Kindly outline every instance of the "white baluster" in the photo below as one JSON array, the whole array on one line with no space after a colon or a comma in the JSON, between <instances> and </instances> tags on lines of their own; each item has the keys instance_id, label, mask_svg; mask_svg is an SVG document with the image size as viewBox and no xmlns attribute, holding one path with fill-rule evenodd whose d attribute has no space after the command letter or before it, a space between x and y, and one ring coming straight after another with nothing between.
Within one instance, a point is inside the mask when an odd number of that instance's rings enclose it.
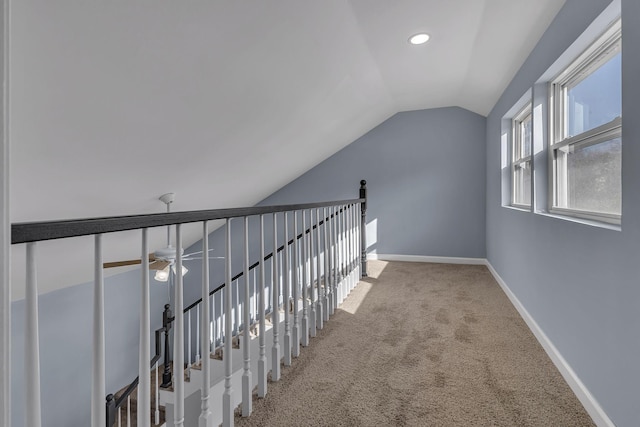
<instances>
[{"instance_id":1,"label":"white baluster","mask_svg":"<svg viewBox=\"0 0 640 427\"><path fill-rule=\"evenodd\" d=\"M356 253L356 242L355 225L356 213L355 204L350 207L351 216L350 219L350 244L350 261L352 277L352 281L350 290L354 289L357 283L356 268L355 258L354 254Z\"/></svg>"},{"instance_id":2,"label":"white baluster","mask_svg":"<svg viewBox=\"0 0 640 427\"><path fill-rule=\"evenodd\" d=\"M159 398L159 385L158 362L156 362L154 366L155 376L155 401L154 424L159 426L160 422Z\"/></svg>"},{"instance_id":3,"label":"white baluster","mask_svg":"<svg viewBox=\"0 0 640 427\"><path fill-rule=\"evenodd\" d=\"M177 427L182 427L184 423L184 343L183 288L182 265L182 251L181 224L176 224L176 267L174 297L175 304L174 347L173 386L174 384L174 425Z\"/></svg>"},{"instance_id":4,"label":"white baluster","mask_svg":"<svg viewBox=\"0 0 640 427\"><path fill-rule=\"evenodd\" d=\"M329 239L330 221L327 215L328 209L323 207L324 227L324 237L323 241L324 245L324 249L323 253L324 259L324 288L323 292L324 312L324 320L325 322L329 320L330 310L330 279L329 252L330 250Z\"/></svg>"},{"instance_id":5,"label":"white baluster","mask_svg":"<svg viewBox=\"0 0 640 427\"><path fill-rule=\"evenodd\" d=\"M347 280L346 282L347 273L346 259L347 253L347 222L346 224L347 213L343 205L340 209L340 277L342 279L342 283L340 295L340 303L342 303L347 295Z\"/></svg>"},{"instance_id":6,"label":"white baluster","mask_svg":"<svg viewBox=\"0 0 640 427\"><path fill-rule=\"evenodd\" d=\"M26 425L30 427L39 427L41 423L40 384L39 342L38 313L38 298L36 264L36 242L31 242L26 244L26 308L25 312L26 316L25 327L26 325L25 350L25 368L24 366L25 380L26 401L28 404L28 410L26 410ZM101 397L101 402L104 407L104 393Z\"/></svg>"},{"instance_id":7,"label":"white baluster","mask_svg":"<svg viewBox=\"0 0 640 427\"><path fill-rule=\"evenodd\" d=\"M344 297L344 273L343 275L344 267L343 263L344 259L344 223L342 215L343 211L341 206L338 206L337 210L338 220L338 239L337 237L338 245L338 299L336 307L341 304Z\"/></svg>"},{"instance_id":8,"label":"white baluster","mask_svg":"<svg viewBox=\"0 0 640 427\"><path fill-rule=\"evenodd\" d=\"M317 270L314 275L316 263L314 263L314 222L313 218L314 210L310 208L309 244L310 273L309 294L309 331L310 337L316 337L316 306L314 298L315 288L314 283L316 279L316 276L318 276L317 280L319 280L319 276Z\"/></svg>"},{"instance_id":9,"label":"white baluster","mask_svg":"<svg viewBox=\"0 0 640 427\"><path fill-rule=\"evenodd\" d=\"M202 375L201 394L201 412L199 418L199 427L213 427L213 414L210 408L210 359L209 355L211 328L209 321L210 317L209 313L210 309L209 302L209 253L208 230L207 222L203 221L203 235L202 242L203 246L202 279L201 286L202 310L198 312L199 326L197 329L197 334L198 346L204 353L201 359L201 371Z\"/></svg>"},{"instance_id":10,"label":"white baluster","mask_svg":"<svg viewBox=\"0 0 640 427\"><path fill-rule=\"evenodd\" d=\"M338 239L339 226L338 213L339 207L334 205L334 212L333 216L334 220L333 234L333 277L334 275L333 284L333 311L338 310L338 287L340 283L340 267L338 255L339 246Z\"/></svg>"},{"instance_id":11,"label":"white baluster","mask_svg":"<svg viewBox=\"0 0 640 427\"><path fill-rule=\"evenodd\" d=\"M141 280L141 299L140 318L139 341L139 381L137 391L137 426L144 427L150 427L150 395L151 391L150 386L150 341L149 337L150 325L150 308L149 285L149 260L148 229L144 228L142 231L141 271L142 275Z\"/></svg>"},{"instance_id":12,"label":"white baluster","mask_svg":"<svg viewBox=\"0 0 640 427\"><path fill-rule=\"evenodd\" d=\"M327 215L328 219L327 222L326 249L325 251L327 271L326 269L327 283L327 287L325 290L327 299L326 312L327 312L326 321L333 313L333 283L334 277L332 273L333 269L333 262L332 251L333 247L332 243L333 239L333 208L329 207L327 210Z\"/></svg>"},{"instance_id":13,"label":"white baluster","mask_svg":"<svg viewBox=\"0 0 640 427\"><path fill-rule=\"evenodd\" d=\"M241 317L240 312L241 308L240 299L240 295L239 291L240 289L239 282L237 279L233 287L235 296L233 314L234 312L234 325L233 332L235 336L239 336L240 321Z\"/></svg>"},{"instance_id":14,"label":"white baluster","mask_svg":"<svg viewBox=\"0 0 640 427\"><path fill-rule=\"evenodd\" d=\"M317 329L323 329L323 321L322 282L321 253L321 226L320 224L322 219L321 216L321 209L317 207L316 212L316 219L317 223L316 232L316 252L317 256L316 260L317 282L316 319L316 325Z\"/></svg>"},{"instance_id":15,"label":"white baluster","mask_svg":"<svg viewBox=\"0 0 640 427\"><path fill-rule=\"evenodd\" d=\"M105 393L105 348L104 315L104 289L103 266L102 243L102 235L98 234L94 236L95 246L94 281L93 310L93 353L92 394L92 427L104 426L106 422Z\"/></svg>"},{"instance_id":16,"label":"white baluster","mask_svg":"<svg viewBox=\"0 0 640 427\"><path fill-rule=\"evenodd\" d=\"M264 216L260 214L260 257L259 261L260 273L260 281L259 310L259 348L258 371L258 396L262 398L266 396L267 390L267 362L265 337L266 333L265 314L266 313L265 306L265 266L264 259L265 255L264 222Z\"/></svg>"},{"instance_id":17,"label":"white baluster","mask_svg":"<svg viewBox=\"0 0 640 427\"><path fill-rule=\"evenodd\" d=\"M118 427L121 427L121 411L122 413L120 406L117 410L117 423Z\"/></svg>"},{"instance_id":18,"label":"white baluster","mask_svg":"<svg viewBox=\"0 0 640 427\"><path fill-rule=\"evenodd\" d=\"M298 215L297 211L294 211L294 240L293 244L294 260L294 267L292 273L293 281L292 285L293 293L292 297L293 299L293 315L292 344L292 353L293 357L298 357L300 353L300 337L299 314L300 265L299 245L298 238Z\"/></svg>"},{"instance_id":19,"label":"white baluster","mask_svg":"<svg viewBox=\"0 0 640 427\"><path fill-rule=\"evenodd\" d=\"M187 357L187 362L186 367L187 377L190 378L190 374L192 363L192 346L191 339L192 331L191 322L192 314L192 310L188 310L185 314L187 321L187 347L185 353Z\"/></svg>"},{"instance_id":20,"label":"white baluster","mask_svg":"<svg viewBox=\"0 0 640 427\"><path fill-rule=\"evenodd\" d=\"M244 304L245 308L243 313L244 315L243 369L242 384L242 416L247 417L251 415L252 409L252 391L253 387L252 380L252 374L250 368L250 352L251 340L250 333L251 319L249 306L250 305L249 258L249 237L248 233L249 225L249 217L244 217L244 269L243 273L244 279L244 295L245 299Z\"/></svg>"},{"instance_id":21,"label":"white baluster","mask_svg":"<svg viewBox=\"0 0 640 427\"><path fill-rule=\"evenodd\" d=\"M201 343L200 326L202 322L198 319L201 319L200 312L200 307L204 302L206 296L202 296L203 303L196 305L196 352L194 360L194 363L197 364L200 362L200 353ZM208 257L202 260L204 265L205 260L208 261Z\"/></svg>"},{"instance_id":22,"label":"white baluster","mask_svg":"<svg viewBox=\"0 0 640 427\"><path fill-rule=\"evenodd\" d=\"M362 234L363 230L362 223L362 204L358 202L357 207L357 238L358 248L357 250L358 278L359 279L363 277L362 255L363 247Z\"/></svg>"},{"instance_id":23,"label":"white baluster","mask_svg":"<svg viewBox=\"0 0 640 427\"><path fill-rule=\"evenodd\" d=\"M223 356L225 371L225 379L223 397L223 427L229 427L234 425L234 407L232 399L232 387L231 383L232 371L232 298L233 294L232 285L231 234L231 219L227 219L226 224L226 252L225 273L226 277L225 284L225 302L224 306L225 318L224 349Z\"/></svg>"},{"instance_id":24,"label":"white baluster","mask_svg":"<svg viewBox=\"0 0 640 427\"><path fill-rule=\"evenodd\" d=\"M288 212L284 212L284 240L285 242L283 254L284 260L284 277L283 294L284 316L285 329L284 334L284 362L285 366L291 366L291 337L290 314L290 280L291 276L290 259L289 237L288 224Z\"/></svg>"},{"instance_id":25,"label":"white baluster","mask_svg":"<svg viewBox=\"0 0 640 427\"><path fill-rule=\"evenodd\" d=\"M306 232L306 214L304 210L302 212L302 254L303 258L302 267L303 271L302 280L302 295L301 295L303 303L302 328L301 343L305 347L309 345L309 331L308 308L308 300L307 296L308 284L308 262L309 258L308 249L308 242Z\"/></svg>"},{"instance_id":26,"label":"white baluster","mask_svg":"<svg viewBox=\"0 0 640 427\"><path fill-rule=\"evenodd\" d=\"M277 236L277 216L275 212L273 215L273 245L272 268L272 322L273 326L272 367L271 371L272 381L279 381L280 377L280 362L281 358L280 354L279 331L279 290L277 258L278 241Z\"/></svg>"}]
</instances>

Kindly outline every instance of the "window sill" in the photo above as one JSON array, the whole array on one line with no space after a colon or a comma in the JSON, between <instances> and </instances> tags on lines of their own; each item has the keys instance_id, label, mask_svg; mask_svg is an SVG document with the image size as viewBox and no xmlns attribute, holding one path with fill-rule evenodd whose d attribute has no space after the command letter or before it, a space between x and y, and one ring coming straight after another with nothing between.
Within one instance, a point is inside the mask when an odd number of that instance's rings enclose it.
<instances>
[{"instance_id":1,"label":"window sill","mask_svg":"<svg viewBox=\"0 0 640 427\"><path fill-rule=\"evenodd\" d=\"M530 213L531 213L531 207L523 205L503 205L502 207L512 210L521 212Z\"/></svg>"},{"instance_id":2,"label":"window sill","mask_svg":"<svg viewBox=\"0 0 640 427\"><path fill-rule=\"evenodd\" d=\"M615 224L594 220L559 214L540 211L541 212L534 212L538 215L572 222L594 227L621 232L621 224Z\"/></svg>"}]
</instances>

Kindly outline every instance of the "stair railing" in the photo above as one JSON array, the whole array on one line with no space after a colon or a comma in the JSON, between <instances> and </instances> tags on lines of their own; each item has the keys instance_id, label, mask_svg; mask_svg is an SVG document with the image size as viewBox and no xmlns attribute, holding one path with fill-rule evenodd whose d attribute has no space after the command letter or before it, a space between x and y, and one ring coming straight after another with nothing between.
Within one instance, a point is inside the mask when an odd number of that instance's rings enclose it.
<instances>
[{"instance_id":1,"label":"stair railing","mask_svg":"<svg viewBox=\"0 0 640 427\"><path fill-rule=\"evenodd\" d=\"M366 275L366 239L365 235L366 183L362 180L359 199L291 205L268 206L56 221L12 224L12 244L26 243L27 263L25 349L25 387L30 409L29 425L40 426L40 373L38 338L37 241L94 235L93 362L91 405L91 427L113 425L112 417L104 403L105 389L104 287L102 247L103 234L129 230L141 230L141 296L139 376L118 399L122 405L124 395L130 396L137 387L137 426L150 426L150 370L159 360L159 333L163 330L156 331L156 355L151 358L149 334L150 327L148 233L149 228L175 225L175 247L182 247L182 224L199 222L203 225L203 254L208 254L208 221L226 220L225 237L225 283L232 284L244 275L244 324L250 325L249 272L253 266L253 285L260 300L254 312L254 319L259 318L260 356L258 360L258 396L265 397L267 372L271 369L274 382L279 378L280 352L278 332L279 326L279 306L285 306L284 363L291 363L291 357L299 355L301 345L308 345L311 325L320 329L362 275ZM219 315L224 324L223 334L224 391L221 395L223 426L233 426L234 407L240 402L233 401L231 384L232 370L231 356L233 330L240 331L239 316L232 316L233 308L237 313L241 306L238 297L234 308L232 295L234 285L223 291L224 285L213 290L224 292L224 306ZM201 350L210 345L209 257L203 256L202 298L195 306L200 317L199 336ZM240 276L232 278L231 221L239 219L244 221L244 269ZM266 262L272 260L272 292L271 320L273 327L272 367L266 367L265 325L268 308L266 301ZM183 426L185 421L184 405L185 393L184 375L177 375L174 368L172 385L174 426ZM212 425L213 419L209 381L209 357L202 357L202 406L199 418L205 425ZM250 216L260 216L261 257L257 264L249 265L249 243L248 220ZM242 416L251 414L252 374L248 357L245 353L243 363ZM274 248L270 259L264 252L264 217L273 214ZM173 349L185 349L184 312L174 318ZM183 278L177 273L174 288L174 302L177 307L183 307ZM282 214L285 246L277 247L277 214ZM184 351L174 351L174 367L185 366ZM177 251L175 263L177 272L182 270L182 253ZM294 238L289 240L290 216L293 216ZM245 352L250 344L250 332L244 333ZM299 304L301 298L303 307L301 324ZM302 233L298 233L298 220L302 221ZM316 240L315 253L313 246L314 229ZM318 221L321 211L324 221ZM312 221L314 209L316 221Z\"/></svg>"}]
</instances>

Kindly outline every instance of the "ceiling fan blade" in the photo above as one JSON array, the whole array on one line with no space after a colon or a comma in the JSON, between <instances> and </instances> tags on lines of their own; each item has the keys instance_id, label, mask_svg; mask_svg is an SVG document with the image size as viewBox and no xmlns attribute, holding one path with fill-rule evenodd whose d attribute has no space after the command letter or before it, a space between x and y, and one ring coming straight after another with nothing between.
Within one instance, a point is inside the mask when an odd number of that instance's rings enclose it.
<instances>
[{"instance_id":1,"label":"ceiling fan blade","mask_svg":"<svg viewBox=\"0 0 640 427\"><path fill-rule=\"evenodd\" d=\"M185 257L189 257L193 255L194 255L202 254L204 252L201 250L199 251L197 251L186 254L183 255L183 259ZM209 252L214 251L214 249L212 248L207 251Z\"/></svg>"},{"instance_id":2,"label":"ceiling fan blade","mask_svg":"<svg viewBox=\"0 0 640 427\"><path fill-rule=\"evenodd\" d=\"M103 268L124 267L122 266L136 265L141 264L141 260L139 259L135 259L131 260L128 260L112 262L107 262L103 263Z\"/></svg>"},{"instance_id":3,"label":"ceiling fan blade","mask_svg":"<svg viewBox=\"0 0 640 427\"><path fill-rule=\"evenodd\" d=\"M133 259L129 260L120 261L112 262L107 262L103 263L103 268L110 268L127 266L134 265L138 265L142 263L141 259ZM153 263L156 259L154 254L150 252L149 257L149 261Z\"/></svg>"},{"instance_id":4,"label":"ceiling fan blade","mask_svg":"<svg viewBox=\"0 0 640 427\"><path fill-rule=\"evenodd\" d=\"M151 263L150 262L149 269L152 270L162 270L164 269L172 263L168 261L166 261L158 260Z\"/></svg>"}]
</instances>

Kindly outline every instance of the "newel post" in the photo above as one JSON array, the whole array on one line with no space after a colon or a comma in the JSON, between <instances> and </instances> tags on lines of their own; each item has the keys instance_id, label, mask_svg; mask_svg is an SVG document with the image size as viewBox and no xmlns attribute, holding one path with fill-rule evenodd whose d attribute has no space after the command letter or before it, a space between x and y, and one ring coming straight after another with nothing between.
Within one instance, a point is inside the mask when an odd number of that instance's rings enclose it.
<instances>
[{"instance_id":1,"label":"newel post","mask_svg":"<svg viewBox=\"0 0 640 427\"><path fill-rule=\"evenodd\" d=\"M367 255L366 232L366 221L367 195L366 180L361 180L360 185L360 198L365 200L361 204L361 225L360 229L361 237L361 277L367 277Z\"/></svg>"},{"instance_id":2,"label":"newel post","mask_svg":"<svg viewBox=\"0 0 640 427\"><path fill-rule=\"evenodd\" d=\"M166 388L170 387L172 384L172 376L170 360L170 335L171 323L173 322L174 318L170 309L170 305L166 304L164 307L163 318L164 342L164 368L161 387Z\"/></svg>"}]
</instances>

